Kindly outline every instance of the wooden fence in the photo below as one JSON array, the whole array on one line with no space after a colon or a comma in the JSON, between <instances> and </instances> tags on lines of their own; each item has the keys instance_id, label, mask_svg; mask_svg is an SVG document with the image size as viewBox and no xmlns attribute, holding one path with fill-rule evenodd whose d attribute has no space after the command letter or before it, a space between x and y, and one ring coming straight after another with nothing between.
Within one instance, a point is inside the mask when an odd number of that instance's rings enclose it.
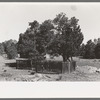
<instances>
[{"instance_id":1,"label":"wooden fence","mask_svg":"<svg viewBox=\"0 0 100 100\"><path fill-rule=\"evenodd\" d=\"M76 62L74 61L69 63L69 62L55 61L48 61L38 62L40 61L35 62L31 62L31 60L25 59L21 59L23 58L19 59L16 59L17 67L16 65L17 70L19 68L27 69L26 68L30 69L34 68L37 73L66 73L66 72L70 73L74 71L75 71L76 66Z\"/></svg>"}]
</instances>

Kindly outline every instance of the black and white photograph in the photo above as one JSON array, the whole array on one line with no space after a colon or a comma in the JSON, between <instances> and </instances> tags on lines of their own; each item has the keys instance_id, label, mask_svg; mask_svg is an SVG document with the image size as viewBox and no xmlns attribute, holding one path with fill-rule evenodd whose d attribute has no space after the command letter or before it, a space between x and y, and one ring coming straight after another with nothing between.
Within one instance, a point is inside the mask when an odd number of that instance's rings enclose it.
<instances>
[{"instance_id":1,"label":"black and white photograph","mask_svg":"<svg viewBox=\"0 0 100 100\"><path fill-rule=\"evenodd\" d=\"M100 82L100 3L0 3L0 81L3 82L85 82L91 82L89 81L96 82L96 81Z\"/></svg>"}]
</instances>

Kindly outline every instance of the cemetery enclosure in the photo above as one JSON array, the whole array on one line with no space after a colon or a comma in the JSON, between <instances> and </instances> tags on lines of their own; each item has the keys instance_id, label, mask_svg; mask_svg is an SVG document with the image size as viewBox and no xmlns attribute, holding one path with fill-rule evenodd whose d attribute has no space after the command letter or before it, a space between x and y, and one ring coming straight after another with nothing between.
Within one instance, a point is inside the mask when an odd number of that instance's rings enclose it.
<instances>
[{"instance_id":1,"label":"cemetery enclosure","mask_svg":"<svg viewBox=\"0 0 100 100\"><path fill-rule=\"evenodd\" d=\"M76 63L75 61L71 62L67 62L57 61L47 61L47 60L42 62L36 61L38 62L32 62L31 60L19 58L20 59L16 59L16 66L17 64L16 68L22 69L21 68L25 69L26 68L30 69L34 68L36 72L43 73L64 73L68 72L69 73L75 71Z\"/></svg>"}]
</instances>

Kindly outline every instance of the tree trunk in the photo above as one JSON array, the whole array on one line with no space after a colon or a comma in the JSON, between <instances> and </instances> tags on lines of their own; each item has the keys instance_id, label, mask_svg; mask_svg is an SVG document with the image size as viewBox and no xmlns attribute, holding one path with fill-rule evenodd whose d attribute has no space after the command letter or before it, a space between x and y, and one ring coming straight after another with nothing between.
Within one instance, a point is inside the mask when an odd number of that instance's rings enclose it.
<instances>
[{"instance_id":1,"label":"tree trunk","mask_svg":"<svg viewBox=\"0 0 100 100\"><path fill-rule=\"evenodd\" d=\"M63 62L66 62L66 56L64 55L62 55L63 59Z\"/></svg>"},{"instance_id":2,"label":"tree trunk","mask_svg":"<svg viewBox=\"0 0 100 100\"><path fill-rule=\"evenodd\" d=\"M69 61L70 62L69 56L65 56L63 53L62 58L63 56L63 62Z\"/></svg>"},{"instance_id":3,"label":"tree trunk","mask_svg":"<svg viewBox=\"0 0 100 100\"><path fill-rule=\"evenodd\" d=\"M71 61L73 61L72 55L71 57Z\"/></svg>"}]
</instances>

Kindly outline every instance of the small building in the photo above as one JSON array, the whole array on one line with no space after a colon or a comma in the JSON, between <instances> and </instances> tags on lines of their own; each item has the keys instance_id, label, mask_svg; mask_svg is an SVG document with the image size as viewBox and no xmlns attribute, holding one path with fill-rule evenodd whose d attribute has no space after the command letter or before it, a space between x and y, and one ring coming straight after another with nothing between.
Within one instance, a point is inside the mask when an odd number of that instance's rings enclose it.
<instances>
[{"instance_id":1,"label":"small building","mask_svg":"<svg viewBox=\"0 0 100 100\"><path fill-rule=\"evenodd\" d=\"M16 58L16 65L17 63L16 69L20 68L19 69L25 68L23 69L27 68L30 69L31 67L31 61L27 58Z\"/></svg>"}]
</instances>

